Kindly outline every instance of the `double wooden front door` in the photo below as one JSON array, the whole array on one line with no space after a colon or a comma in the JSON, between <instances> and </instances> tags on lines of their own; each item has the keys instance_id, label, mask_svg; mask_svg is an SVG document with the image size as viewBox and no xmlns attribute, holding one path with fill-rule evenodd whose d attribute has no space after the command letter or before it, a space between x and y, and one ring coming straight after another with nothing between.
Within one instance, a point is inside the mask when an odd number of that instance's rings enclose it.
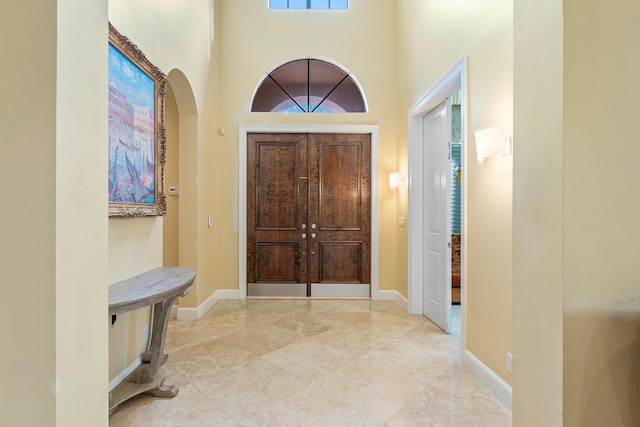
<instances>
[{"instance_id":1,"label":"double wooden front door","mask_svg":"<svg viewBox=\"0 0 640 427\"><path fill-rule=\"evenodd\" d=\"M370 296L371 172L371 134L295 134L249 133L247 143L247 287L249 296Z\"/></svg>"}]
</instances>

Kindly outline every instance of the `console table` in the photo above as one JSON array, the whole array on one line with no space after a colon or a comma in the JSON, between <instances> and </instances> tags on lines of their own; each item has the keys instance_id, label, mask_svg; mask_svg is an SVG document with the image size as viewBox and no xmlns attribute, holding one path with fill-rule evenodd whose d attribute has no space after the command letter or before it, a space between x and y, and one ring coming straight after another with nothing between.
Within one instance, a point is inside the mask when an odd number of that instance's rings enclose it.
<instances>
[{"instance_id":1,"label":"console table","mask_svg":"<svg viewBox=\"0 0 640 427\"><path fill-rule=\"evenodd\" d=\"M168 355L164 353L167 326L172 305L177 297L187 295L187 289L194 281L196 274L193 269L182 267L160 267L114 284L109 287L109 314L113 315L153 305L153 320L150 343L148 349L141 356L142 364L120 383L109 395L109 410L110 414L122 403L128 399L139 394L147 392L157 397L175 397L179 391L177 387L165 385L163 376L158 373L158 368L167 360Z\"/></svg>"}]
</instances>

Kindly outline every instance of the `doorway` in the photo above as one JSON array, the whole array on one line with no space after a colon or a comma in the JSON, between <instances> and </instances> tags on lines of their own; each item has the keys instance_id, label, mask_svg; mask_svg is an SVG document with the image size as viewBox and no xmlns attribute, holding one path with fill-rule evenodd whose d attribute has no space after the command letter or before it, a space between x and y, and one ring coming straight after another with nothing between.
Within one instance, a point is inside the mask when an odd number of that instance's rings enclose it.
<instances>
[{"instance_id":1,"label":"doorway","mask_svg":"<svg viewBox=\"0 0 640 427\"><path fill-rule=\"evenodd\" d=\"M197 245L193 244L197 239L197 170L196 166L197 162L198 117L196 103L190 83L183 72L174 68L167 74L167 91L165 109L166 141L165 188L167 192L167 215L163 219L163 265L168 266L178 265L197 269ZM192 292L185 296L177 299L176 305L183 308L177 308L176 317L188 316L190 308L198 305L196 292Z\"/></svg>"},{"instance_id":2,"label":"doorway","mask_svg":"<svg viewBox=\"0 0 640 427\"><path fill-rule=\"evenodd\" d=\"M179 188L179 112L172 86L169 82L166 87L165 106L166 150L166 159L164 171L165 188L170 189ZM179 266L179 199L174 191L169 191L166 200L167 209L163 222L163 266Z\"/></svg>"},{"instance_id":3,"label":"doorway","mask_svg":"<svg viewBox=\"0 0 640 427\"><path fill-rule=\"evenodd\" d=\"M247 141L247 296L267 296L370 297L371 223L371 134L248 133Z\"/></svg>"},{"instance_id":4,"label":"doorway","mask_svg":"<svg viewBox=\"0 0 640 427\"><path fill-rule=\"evenodd\" d=\"M448 159L438 161L436 165L430 165L430 158L443 148L451 158L451 132L452 98L458 98L456 103L460 105L460 141L459 150L460 162L456 165L463 172L466 155L464 148L465 130L466 58L462 57L411 110L409 114L409 172L411 185L409 191L409 217L412 230L409 236L409 311L413 314L425 314L445 331L449 333L452 296L451 282L452 250L454 237L451 231L451 182L457 178ZM459 271L462 345L465 346L465 330L464 326L465 310L465 265L464 261L465 249L463 238L459 248L460 260ZM448 133L444 141L441 137L426 134L430 131L424 124L430 116L443 108L447 118L448 129L440 133ZM463 235L466 228L466 219L464 213L464 203L465 195L464 174L460 173L460 187L462 191L459 203L460 225L459 235ZM441 184L446 184L448 188L439 194L446 194L447 200L434 201L437 194L428 188L436 176ZM429 235L434 232L433 224L439 224L440 240L429 243ZM437 300L436 307L427 308L429 300ZM424 252L440 255L431 257L431 266ZM437 220L447 219L449 225ZM427 245L436 245L427 250Z\"/></svg>"},{"instance_id":5,"label":"doorway","mask_svg":"<svg viewBox=\"0 0 640 427\"><path fill-rule=\"evenodd\" d=\"M238 137L239 154L238 161L238 179L237 222L235 226L239 230L238 252L238 280L238 298L243 299L247 297L247 157L248 134L253 133L303 133L326 134L369 134L371 138L371 193L370 238L370 287L369 294L371 299L379 299L379 241L378 218L379 205L378 198L378 175L379 129L377 125L297 125L275 124L247 124L240 125Z\"/></svg>"},{"instance_id":6,"label":"doorway","mask_svg":"<svg viewBox=\"0 0 640 427\"><path fill-rule=\"evenodd\" d=\"M423 152L422 164L424 168L425 179L423 187L424 215L422 219L423 224L425 248L423 254L424 284L422 313L445 331L449 332L450 307L452 302L451 287L451 181L450 177L451 137L451 101L449 98L422 117L423 130L422 134Z\"/></svg>"}]
</instances>

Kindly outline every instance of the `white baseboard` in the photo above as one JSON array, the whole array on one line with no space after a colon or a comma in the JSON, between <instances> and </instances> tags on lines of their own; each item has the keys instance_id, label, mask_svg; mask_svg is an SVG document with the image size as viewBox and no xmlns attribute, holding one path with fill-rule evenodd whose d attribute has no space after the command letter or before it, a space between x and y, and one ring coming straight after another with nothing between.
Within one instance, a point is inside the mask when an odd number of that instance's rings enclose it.
<instances>
[{"instance_id":1,"label":"white baseboard","mask_svg":"<svg viewBox=\"0 0 640 427\"><path fill-rule=\"evenodd\" d=\"M512 387L496 374L481 361L469 351L465 351L462 358L463 363L467 368L475 376L491 391L495 394L502 403L511 411L512 407L513 394Z\"/></svg>"},{"instance_id":2,"label":"white baseboard","mask_svg":"<svg viewBox=\"0 0 640 427\"><path fill-rule=\"evenodd\" d=\"M177 320L199 320L217 301L227 299L238 299L239 291L231 289L220 289L213 294L197 307L178 307L176 315Z\"/></svg>"},{"instance_id":3,"label":"white baseboard","mask_svg":"<svg viewBox=\"0 0 640 427\"><path fill-rule=\"evenodd\" d=\"M406 310L408 310L408 301L403 295L398 292L394 290L393 291L387 290L378 290L378 300L382 300L395 301L402 307Z\"/></svg>"},{"instance_id":4,"label":"white baseboard","mask_svg":"<svg viewBox=\"0 0 640 427\"><path fill-rule=\"evenodd\" d=\"M121 372L114 378L109 382L109 387L108 389L110 393L113 389L117 386L128 376L137 368L141 365L142 362L141 357L137 357L135 361Z\"/></svg>"}]
</instances>

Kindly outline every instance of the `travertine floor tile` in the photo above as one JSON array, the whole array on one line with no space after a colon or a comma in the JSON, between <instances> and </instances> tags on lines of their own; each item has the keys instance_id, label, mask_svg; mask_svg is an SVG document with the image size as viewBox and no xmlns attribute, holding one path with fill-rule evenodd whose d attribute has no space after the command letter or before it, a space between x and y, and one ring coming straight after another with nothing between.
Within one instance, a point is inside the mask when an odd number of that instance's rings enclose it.
<instances>
[{"instance_id":1,"label":"travertine floor tile","mask_svg":"<svg viewBox=\"0 0 640 427\"><path fill-rule=\"evenodd\" d=\"M287 426L311 427L330 426L379 427L385 426L384 422L368 414L353 407L330 395L311 386L305 388L246 418L241 423L242 427Z\"/></svg>"},{"instance_id":2,"label":"travertine floor tile","mask_svg":"<svg viewBox=\"0 0 640 427\"><path fill-rule=\"evenodd\" d=\"M451 334L446 334L426 318L409 314L394 301L297 299L293 300L248 299L219 301L199 321L169 321L166 347L169 358L160 371L166 376L165 384L180 386L180 393L172 400L143 395L124 403L110 418L110 426L328 426L425 426L498 427L511 425L511 414L484 386L461 365L460 326L460 306L452 308Z\"/></svg>"},{"instance_id":3,"label":"travertine floor tile","mask_svg":"<svg viewBox=\"0 0 640 427\"><path fill-rule=\"evenodd\" d=\"M348 353L311 339L305 339L285 347L267 354L262 357L267 360L308 383L311 383L325 377L329 374L354 361L355 357Z\"/></svg>"},{"instance_id":4,"label":"travertine floor tile","mask_svg":"<svg viewBox=\"0 0 640 427\"><path fill-rule=\"evenodd\" d=\"M193 381L203 378L208 378L218 373L232 368L236 366L248 363L257 357L248 350L235 347L223 339L217 339L171 353L166 364L176 372L180 372L186 377Z\"/></svg>"},{"instance_id":5,"label":"travertine floor tile","mask_svg":"<svg viewBox=\"0 0 640 427\"><path fill-rule=\"evenodd\" d=\"M119 409L110 416L108 424L112 427L152 426L157 427L203 427L208 426L215 427L238 426L237 422L230 417L216 405L202 394L192 384L181 387L179 394L173 399L156 398L146 395L142 395L122 404Z\"/></svg>"},{"instance_id":6,"label":"travertine floor tile","mask_svg":"<svg viewBox=\"0 0 640 427\"><path fill-rule=\"evenodd\" d=\"M264 408L284 398L305 387L307 383L288 373L279 367L263 359L259 359L252 363L236 367L222 372L212 377L199 380L195 385L206 396L225 410L230 416L239 421L260 411Z\"/></svg>"},{"instance_id":7,"label":"travertine floor tile","mask_svg":"<svg viewBox=\"0 0 640 427\"><path fill-rule=\"evenodd\" d=\"M511 414L498 402L485 396L481 398L474 398L464 399L435 387L428 387L392 417L387 423L389 427L412 427L416 426L443 427L458 427L462 426L483 427L504 427L511 426Z\"/></svg>"}]
</instances>

